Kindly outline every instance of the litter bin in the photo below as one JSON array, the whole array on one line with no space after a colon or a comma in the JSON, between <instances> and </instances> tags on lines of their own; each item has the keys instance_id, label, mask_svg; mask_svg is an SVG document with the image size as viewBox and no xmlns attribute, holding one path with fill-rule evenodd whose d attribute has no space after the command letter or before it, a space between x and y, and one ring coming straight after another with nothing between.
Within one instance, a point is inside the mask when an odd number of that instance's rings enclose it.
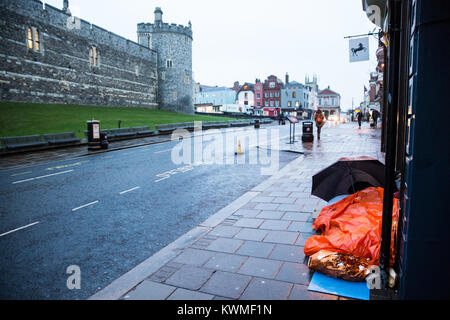
<instances>
[{"instance_id":1,"label":"litter bin","mask_svg":"<svg viewBox=\"0 0 450 320\"><path fill-rule=\"evenodd\" d=\"M109 144L107 137L107 133L103 131L104 132L100 132L100 143L101 149L107 149Z\"/></svg>"},{"instance_id":2,"label":"litter bin","mask_svg":"<svg viewBox=\"0 0 450 320\"><path fill-rule=\"evenodd\" d=\"M87 121L88 137L88 149L96 149L100 148L100 121L96 120L89 120L91 121Z\"/></svg>"},{"instance_id":3,"label":"litter bin","mask_svg":"<svg viewBox=\"0 0 450 320\"><path fill-rule=\"evenodd\" d=\"M254 128L258 128L259 130L260 126L260 120L258 119L256 119L254 124Z\"/></svg>"},{"instance_id":4,"label":"litter bin","mask_svg":"<svg viewBox=\"0 0 450 320\"><path fill-rule=\"evenodd\" d=\"M314 138L313 133L313 122L311 121L304 121L302 125L302 141L305 142L312 142Z\"/></svg>"}]
</instances>

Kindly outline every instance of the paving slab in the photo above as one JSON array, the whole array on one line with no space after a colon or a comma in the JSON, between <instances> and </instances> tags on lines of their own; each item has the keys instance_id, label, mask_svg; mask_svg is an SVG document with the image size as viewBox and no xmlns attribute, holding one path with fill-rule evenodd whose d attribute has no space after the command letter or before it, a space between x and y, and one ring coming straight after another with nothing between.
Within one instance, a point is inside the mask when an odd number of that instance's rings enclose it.
<instances>
[{"instance_id":1,"label":"paving slab","mask_svg":"<svg viewBox=\"0 0 450 320\"><path fill-rule=\"evenodd\" d=\"M223 238L219 238L215 240L211 242L211 243L207 248L208 250L215 251L230 253L232 253L236 251L243 243L243 241L242 240L234 239Z\"/></svg>"},{"instance_id":2,"label":"paving slab","mask_svg":"<svg viewBox=\"0 0 450 320\"><path fill-rule=\"evenodd\" d=\"M276 244L258 242L254 241L246 241L240 248L236 253L236 254L255 257L266 258L267 258L274 248Z\"/></svg>"},{"instance_id":3,"label":"paving slab","mask_svg":"<svg viewBox=\"0 0 450 320\"><path fill-rule=\"evenodd\" d=\"M223 237L232 237L238 233L241 229L242 228L231 226L226 226L220 225L216 227L208 234L212 236Z\"/></svg>"},{"instance_id":4,"label":"paving slab","mask_svg":"<svg viewBox=\"0 0 450 320\"><path fill-rule=\"evenodd\" d=\"M261 229L272 230L287 230L291 222L292 221L274 220L268 220L264 221L259 228Z\"/></svg>"},{"instance_id":5,"label":"paving slab","mask_svg":"<svg viewBox=\"0 0 450 320\"><path fill-rule=\"evenodd\" d=\"M234 226L237 227L256 228L258 228L264 221L264 219L248 218L241 218L235 222Z\"/></svg>"},{"instance_id":6,"label":"paving slab","mask_svg":"<svg viewBox=\"0 0 450 320\"><path fill-rule=\"evenodd\" d=\"M209 279L213 272L213 270L209 269L201 268L193 266L185 265L179 270L166 280L165 283L174 286L194 290L198 289Z\"/></svg>"},{"instance_id":7,"label":"paving slab","mask_svg":"<svg viewBox=\"0 0 450 320\"><path fill-rule=\"evenodd\" d=\"M232 273L220 271L216 271L213 275L202 287L199 291L227 298L236 299L239 297L247 286L251 279L250 276Z\"/></svg>"},{"instance_id":8,"label":"paving slab","mask_svg":"<svg viewBox=\"0 0 450 320\"><path fill-rule=\"evenodd\" d=\"M212 295L196 291L188 290L182 288L178 288L166 299L169 300L211 300L215 297Z\"/></svg>"},{"instance_id":9,"label":"paving slab","mask_svg":"<svg viewBox=\"0 0 450 320\"><path fill-rule=\"evenodd\" d=\"M225 271L234 272L240 268L243 263L247 260L247 257L239 255L222 253L218 253L208 261L204 266L206 268Z\"/></svg>"},{"instance_id":10,"label":"paving slab","mask_svg":"<svg viewBox=\"0 0 450 320\"><path fill-rule=\"evenodd\" d=\"M284 281L299 284L308 285L312 276L312 274L307 266L303 263L299 263L285 262L281 268L279 272L276 277L276 280Z\"/></svg>"},{"instance_id":11,"label":"paving slab","mask_svg":"<svg viewBox=\"0 0 450 320\"><path fill-rule=\"evenodd\" d=\"M304 263L303 262L305 258L303 247L298 246L294 245L289 245L277 244L271 253L269 257L271 259L285 261L300 263Z\"/></svg>"},{"instance_id":12,"label":"paving slab","mask_svg":"<svg viewBox=\"0 0 450 320\"><path fill-rule=\"evenodd\" d=\"M258 258L254 257L250 257L241 267L238 271L238 273L243 274L260 277L268 279L273 279L279 270L281 265L280 261Z\"/></svg>"},{"instance_id":13,"label":"paving slab","mask_svg":"<svg viewBox=\"0 0 450 320\"><path fill-rule=\"evenodd\" d=\"M280 211L274 211L268 210L264 210L256 216L256 217L260 219L272 219L277 220L281 218L285 213L286 212Z\"/></svg>"},{"instance_id":14,"label":"paving slab","mask_svg":"<svg viewBox=\"0 0 450 320\"><path fill-rule=\"evenodd\" d=\"M263 240L265 242L277 243L288 244L294 244L297 239L299 234L298 232L284 231L269 231L267 235Z\"/></svg>"},{"instance_id":15,"label":"paving slab","mask_svg":"<svg viewBox=\"0 0 450 320\"><path fill-rule=\"evenodd\" d=\"M249 228L243 228L235 237L236 239L247 240L262 241L269 231Z\"/></svg>"},{"instance_id":16,"label":"paving slab","mask_svg":"<svg viewBox=\"0 0 450 320\"><path fill-rule=\"evenodd\" d=\"M240 299L245 300L283 300L287 299L294 284L278 281L258 278L254 278L250 283L242 295Z\"/></svg>"},{"instance_id":17,"label":"paving slab","mask_svg":"<svg viewBox=\"0 0 450 320\"><path fill-rule=\"evenodd\" d=\"M215 254L214 252L196 249L190 248L188 248L184 251L173 260L172 261L176 263L185 264L196 266L200 266L204 264L204 263L212 258Z\"/></svg>"},{"instance_id":18,"label":"paving slab","mask_svg":"<svg viewBox=\"0 0 450 320\"><path fill-rule=\"evenodd\" d=\"M124 297L124 299L129 300L163 300L167 298L170 294L176 290L176 287L151 281L149 280L145 280L140 284L133 290L127 293Z\"/></svg>"}]
</instances>

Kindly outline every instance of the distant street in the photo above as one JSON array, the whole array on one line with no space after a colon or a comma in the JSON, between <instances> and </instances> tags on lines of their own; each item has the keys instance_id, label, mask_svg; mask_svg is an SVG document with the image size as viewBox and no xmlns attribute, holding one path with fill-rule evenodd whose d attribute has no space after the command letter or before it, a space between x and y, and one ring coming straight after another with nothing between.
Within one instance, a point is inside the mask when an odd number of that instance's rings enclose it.
<instances>
[{"instance_id":1,"label":"distant street","mask_svg":"<svg viewBox=\"0 0 450 320\"><path fill-rule=\"evenodd\" d=\"M176 165L171 160L171 150L180 142L174 141L112 152L18 169L0 172L0 299L85 299L188 231L259 183L269 178L260 174L261 163L255 164L213 165ZM66 285L68 276L66 268L75 264L81 268L81 290L69 290ZM280 168L300 155L281 151L279 155ZM280 138L282 145L288 141L289 125L280 127ZM251 145L258 153L263 151ZM223 157L235 157L234 153Z\"/></svg>"}]
</instances>

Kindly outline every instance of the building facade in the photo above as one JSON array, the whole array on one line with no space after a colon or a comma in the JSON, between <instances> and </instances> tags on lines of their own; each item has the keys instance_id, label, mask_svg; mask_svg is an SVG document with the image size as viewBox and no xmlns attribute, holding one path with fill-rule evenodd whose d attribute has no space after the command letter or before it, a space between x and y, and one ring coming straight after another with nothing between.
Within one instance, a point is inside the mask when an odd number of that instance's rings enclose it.
<instances>
[{"instance_id":1,"label":"building facade","mask_svg":"<svg viewBox=\"0 0 450 320\"><path fill-rule=\"evenodd\" d=\"M192 39L192 31L187 26L182 29L187 38L184 42L174 39L181 36L161 32L154 37L155 45L144 45L132 41L71 15L68 1L64 1L64 9L59 9L37 0L1 0L0 5L0 95L1 101L74 104L85 105L124 106L155 108L168 108L167 100L173 98L175 89L179 105L175 110L188 113L193 111L192 94L192 85L186 82L190 80L191 68L190 43ZM174 60L184 60L173 66L180 67L189 78L173 77L169 74L165 83L161 83L158 74L158 62L167 56L160 44L173 40ZM177 54L181 50L185 54Z\"/></svg>"},{"instance_id":2,"label":"building facade","mask_svg":"<svg viewBox=\"0 0 450 320\"><path fill-rule=\"evenodd\" d=\"M237 94L237 104L244 105L248 106L252 108L254 107L255 96L254 89L254 85L246 82L241 87Z\"/></svg>"},{"instance_id":3,"label":"building facade","mask_svg":"<svg viewBox=\"0 0 450 320\"><path fill-rule=\"evenodd\" d=\"M197 93L195 99L195 105L199 105L210 104L215 107L218 107L227 104L236 104L236 93L234 90L227 87L210 87L200 85L200 92Z\"/></svg>"},{"instance_id":4,"label":"building facade","mask_svg":"<svg viewBox=\"0 0 450 320\"><path fill-rule=\"evenodd\" d=\"M264 96L263 97L263 107L272 109L274 108L278 109L278 113L281 108L281 90L283 87L283 82L275 76L271 74L265 81L263 85Z\"/></svg>"},{"instance_id":5,"label":"building facade","mask_svg":"<svg viewBox=\"0 0 450 320\"><path fill-rule=\"evenodd\" d=\"M339 120L340 116L340 94L337 93L333 91L332 91L329 86L327 89L321 90L318 94L318 106L324 113L327 120L330 116L337 117Z\"/></svg>"}]
</instances>

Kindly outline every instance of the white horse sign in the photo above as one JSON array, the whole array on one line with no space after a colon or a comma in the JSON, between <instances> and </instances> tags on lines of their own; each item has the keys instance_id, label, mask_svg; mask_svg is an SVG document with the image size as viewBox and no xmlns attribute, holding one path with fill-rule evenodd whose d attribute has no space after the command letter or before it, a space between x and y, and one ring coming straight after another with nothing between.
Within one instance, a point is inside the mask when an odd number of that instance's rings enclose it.
<instances>
[{"instance_id":1,"label":"white horse sign","mask_svg":"<svg viewBox=\"0 0 450 320\"><path fill-rule=\"evenodd\" d=\"M353 62L366 61L370 60L369 51L369 40L368 36L363 38L349 39L349 56L351 64Z\"/></svg>"}]
</instances>

